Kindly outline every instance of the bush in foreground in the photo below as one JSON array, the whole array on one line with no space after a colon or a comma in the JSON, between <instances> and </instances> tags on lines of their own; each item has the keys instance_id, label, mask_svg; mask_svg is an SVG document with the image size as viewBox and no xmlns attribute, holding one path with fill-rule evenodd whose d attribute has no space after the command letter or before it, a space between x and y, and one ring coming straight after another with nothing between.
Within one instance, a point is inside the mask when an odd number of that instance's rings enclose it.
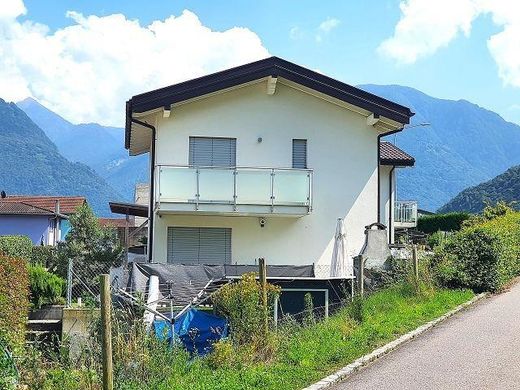
<instances>
[{"instance_id":1,"label":"bush in foreground","mask_svg":"<svg viewBox=\"0 0 520 390\"><path fill-rule=\"evenodd\" d=\"M30 292L31 298L31 303L34 308L40 308L45 305L60 304L64 303L63 295L64 295L66 283L64 279L48 271L41 265L29 265Z\"/></svg>"},{"instance_id":2,"label":"bush in foreground","mask_svg":"<svg viewBox=\"0 0 520 390\"><path fill-rule=\"evenodd\" d=\"M424 233L430 234L439 231L457 231L461 229L463 222L469 219L471 215L469 213L459 212L455 212L451 213L441 214L436 214L424 216L419 218L417 224L417 230L421 231Z\"/></svg>"},{"instance_id":3,"label":"bush in foreground","mask_svg":"<svg viewBox=\"0 0 520 390\"><path fill-rule=\"evenodd\" d=\"M441 284L448 287L457 287L470 288L476 291L496 291L500 289L516 276L520 274L520 212L515 212L511 210L503 211L501 206L499 212L495 213L489 209L480 216L473 219L459 232L450 237L447 242L438 249L434 259L436 275Z\"/></svg>"},{"instance_id":4,"label":"bush in foreground","mask_svg":"<svg viewBox=\"0 0 520 390\"><path fill-rule=\"evenodd\" d=\"M26 260L0 255L0 340L4 340L11 350L18 350L23 346L25 339L25 326L27 318L29 303L29 280Z\"/></svg>"}]
</instances>

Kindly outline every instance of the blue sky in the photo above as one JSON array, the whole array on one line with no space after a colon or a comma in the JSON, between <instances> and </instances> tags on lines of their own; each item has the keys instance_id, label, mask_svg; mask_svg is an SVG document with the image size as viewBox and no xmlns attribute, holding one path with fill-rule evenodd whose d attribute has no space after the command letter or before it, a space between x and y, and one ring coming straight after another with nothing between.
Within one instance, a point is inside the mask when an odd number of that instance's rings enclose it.
<instances>
[{"instance_id":1,"label":"blue sky","mask_svg":"<svg viewBox=\"0 0 520 390\"><path fill-rule=\"evenodd\" d=\"M410 86L436 97L468 100L495 111L510 121L520 122L520 66L518 57L508 57L509 48L519 45L520 38L510 38L492 53L487 40L509 28L517 28L519 18L504 21L502 10L482 5L479 11L474 11L472 3L486 0L458 0L468 3L468 7L453 11L454 16L447 19L442 17L443 24L439 25L440 16L446 9L424 4L424 0L391 1L385 0L316 2L312 1L161 1L149 0L145 2L128 0L105 1L95 0L59 1L24 0L26 13L17 17L19 24L25 21L36 22L48 26L48 37L78 22L65 15L69 10L76 11L84 16L95 15L101 17L121 13L129 20L138 19L140 26L145 27L157 20L162 21L171 15L178 17L186 9L197 16L204 27L216 32L229 30L236 26L247 28L261 40L261 44L270 54L279 56L352 84L374 83L379 84L397 84ZM95 119L97 114L76 118L73 111L65 109L63 102L58 102L57 95L35 86L38 82L28 81L28 92L72 120ZM401 60L397 54L401 48L417 52L417 58ZM382 42L397 36L392 45L391 55L381 49ZM172 61L182 62L191 54L179 50L179 58L172 57ZM396 27L401 20L408 34L398 36ZM509 65L505 72L510 76L499 75L499 63ZM409 6L409 15L399 7L402 2ZM177 39L190 40L189 34L184 38L177 32ZM439 42L435 43L438 36L445 36ZM471 18L469 32L466 23ZM148 85L143 85L141 91L147 90ZM518 7L509 12L520 11ZM137 47L135 55L140 55Z\"/></svg>"}]
</instances>

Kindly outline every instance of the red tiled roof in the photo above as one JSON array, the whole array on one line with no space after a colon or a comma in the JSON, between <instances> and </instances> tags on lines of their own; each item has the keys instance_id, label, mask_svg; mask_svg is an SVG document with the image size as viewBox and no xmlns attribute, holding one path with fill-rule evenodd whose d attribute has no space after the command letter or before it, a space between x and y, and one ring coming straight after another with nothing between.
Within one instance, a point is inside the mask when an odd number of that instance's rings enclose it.
<instances>
[{"instance_id":1,"label":"red tiled roof","mask_svg":"<svg viewBox=\"0 0 520 390\"><path fill-rule=\"evenodd\" d=\"M99 218L98 220L101 226L106 227L112 227L123 228L127 226L126 219L127 218ZM134 224L132 220L128 220L128 227L134 227Z\"/></svg>"},{"instance_id":2,"label":"red tiled roof","mask_svg":"<svg viewBox=\"0 0 520 390\"><path fill-rule=\"evenodd\" d=\"M54 215L54 213L50 211L21 202L7 201L0 201L0 215Z\"/></svg>"},{"instance_id":3,"label":"red tiled roof","mask_svg":"<svg viewBox=\"0 0 520 390\"><path fill-rule=\"evenodd\" d=\"M389 142L384 141L380 143L380 164L383 165L408 166L413 166L415 163L415 159L411 156L393 144Z\"/></svg>"},{"instance_id":4,"label":"red tiled roof","mask_svg":"<svg viewBox=\"0 0 520 390\"><path fill-rule=\"evenodd\" d=\"M67 215L74 213L76 208L86 203L86 198L79 196L35 196L15 195L11 195L1 201L3 202L19 202L53 212L55 211L56 200L60 200L60 213Z\"/></svg>"}]
</instances>

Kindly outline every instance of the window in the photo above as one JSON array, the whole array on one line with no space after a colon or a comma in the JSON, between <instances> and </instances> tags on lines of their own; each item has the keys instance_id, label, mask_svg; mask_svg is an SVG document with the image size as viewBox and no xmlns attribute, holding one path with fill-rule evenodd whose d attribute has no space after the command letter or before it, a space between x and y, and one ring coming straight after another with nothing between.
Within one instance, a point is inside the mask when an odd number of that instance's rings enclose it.
<instances>
[{"instance_id":1,"label":"window","mask_svg":"<svg viewBox=\"0 0 520 390\"><path fill-rule=\"evenodd\" d=\"M190 137L189 142L189 166L209 166L232 167L236 166L236 138L223 138L201 137Z\"/></svg>"},{"instance_id":2,"label":"window","mask_svg":"<svg viewBox=\"0 0 520 390\"><path fill-rule=\"evenodd\" d=\"M300 169L307 169L307 139L293 139L292 150L292 167Z\"/></svg>"},{"instance_id":3,"label":"window","mask_svg":"<svg viewBox=\"0 0 520 390\"><path fill-rule=\"evenodd\" d=\"M231 228L209 228L187 227L168 227L167 260L168 263L183 264L231 264Z\"/></svg>"}]
</instances>

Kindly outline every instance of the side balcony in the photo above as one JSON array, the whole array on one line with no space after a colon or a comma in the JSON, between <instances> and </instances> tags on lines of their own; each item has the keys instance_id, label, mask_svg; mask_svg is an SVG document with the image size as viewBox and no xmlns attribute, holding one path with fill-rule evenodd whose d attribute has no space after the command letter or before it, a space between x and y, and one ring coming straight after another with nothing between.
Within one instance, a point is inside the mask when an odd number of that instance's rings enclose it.
<instances>
[{"instance_id":1,"label":"side balcony","mask_svg":"<svg viewBox=\"0 0 520 390\"><path fill-rule=\"evenodd\" d=\"M400 229L413 228L417 227L417 217L418 219L417 210L417 201L395 201L394 214L394 224L395 228Z\"/></svg>"},{"instance_id":2,"label":"side balcony","mask_svg":"<svg viewBox=\"0 0 520 390\"><path fill-rule=\"evenodd\" d=\"M157 166L155 199L158 213L169 214L231 215L242 216L264 216L268 215L277 216L299 217L309 214L312 210L312 170L306 169L276 168L230 167L205 167L171 166Z\"/></svg>"}]
</instances>

